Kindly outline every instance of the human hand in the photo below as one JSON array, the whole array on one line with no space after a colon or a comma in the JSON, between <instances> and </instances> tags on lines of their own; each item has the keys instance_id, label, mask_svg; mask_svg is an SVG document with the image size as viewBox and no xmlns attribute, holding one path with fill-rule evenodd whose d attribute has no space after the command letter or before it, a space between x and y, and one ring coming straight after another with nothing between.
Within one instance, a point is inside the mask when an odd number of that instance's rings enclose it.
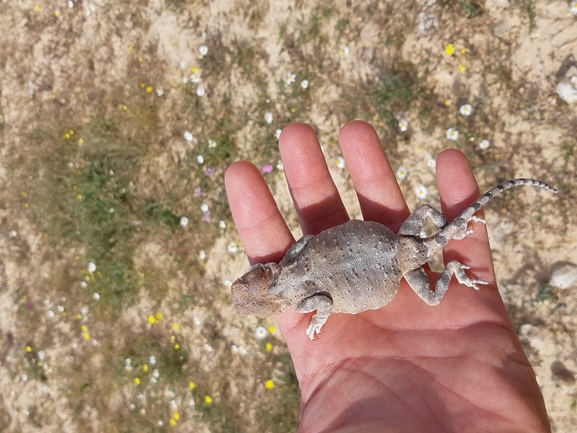
<instances>
[{"instance_id":1,"label":"human hand","mask_svg":"<svg viewBox=\"0 0 577 433\"><path fill-rule=\"evenodd\" d=\"M444 261L458 260L472 266L470 276L490 282L477 291L459 285L454 279L440 305L432 307L421 300L403 280L397 296L383 308L354 315L332 313L317 341L310 341L305 332L312 315L287 311L275 318L291 352L302 395L300 432L407 432L440 431L547 432L550 428L543 400L532 369L522 349L497 289L487 234L483 224L476 224L474 233L461 240L451 241L443 250ZM316 234L328 228L346 222L349 218L330 175L314 131L305 124L291 124L283 130L279 143L286 176L304 234ZM240 161L230 166L226 174L226 186L232 213L251 264L279 261L294 240L259 170L251 163ZM339 137L340 145L357 192L364 219L380 222L396 232L410 213L374 129L364 122L354 121L344 126ZM465 156L452 148L441 153L437 160L437 178L443 213L450 221L479 196L478 187ZM429 273L433 288L438 274Z\"/></svg>"}]
</instances>

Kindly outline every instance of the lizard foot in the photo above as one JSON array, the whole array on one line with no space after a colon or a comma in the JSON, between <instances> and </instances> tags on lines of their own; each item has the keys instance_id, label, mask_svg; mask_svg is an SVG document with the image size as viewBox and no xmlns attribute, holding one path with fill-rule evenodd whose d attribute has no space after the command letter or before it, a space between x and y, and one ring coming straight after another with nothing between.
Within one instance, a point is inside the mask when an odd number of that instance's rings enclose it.
<instances>
[{"instance_id":1,"label":"lizard foot","mask_svg":"<svg viewBox=\"0 0 577 433\"><path fill-rule=\"evenodd\" d=\"M478 284L485 285L489 284L487 281L478 279L473 279L466 275L463 269L469 269L472 267L468 265L460 264L460 268L461 269L457 268L455 274L459 283L475 289L475 290L479 290Z\"/></svg>"}]
</instances>

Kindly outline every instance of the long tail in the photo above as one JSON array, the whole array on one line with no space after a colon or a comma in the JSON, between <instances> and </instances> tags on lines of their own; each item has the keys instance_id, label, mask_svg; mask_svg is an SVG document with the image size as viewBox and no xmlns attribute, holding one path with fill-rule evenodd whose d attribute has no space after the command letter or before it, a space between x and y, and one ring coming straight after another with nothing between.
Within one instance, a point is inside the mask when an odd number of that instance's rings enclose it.
<instances>
[{"instance_id":1,"label":"long tail","mask_svg":"<svg viewBox=\"0 0 577 433\"><path fill-rule=\"evenodd\" d=\"M456 218L438 233L423 242L427 245L428 241L432 243L428 248L437 248L444 246L454 237L457 232L467 226L469 221L477 211L494 197L504 191L514 187L526 185L540 187L554 193L558 193L558 190L541 181L531 179L520 178L507 181L488 191L468 207Z\"/></svg>"}]
</instances>

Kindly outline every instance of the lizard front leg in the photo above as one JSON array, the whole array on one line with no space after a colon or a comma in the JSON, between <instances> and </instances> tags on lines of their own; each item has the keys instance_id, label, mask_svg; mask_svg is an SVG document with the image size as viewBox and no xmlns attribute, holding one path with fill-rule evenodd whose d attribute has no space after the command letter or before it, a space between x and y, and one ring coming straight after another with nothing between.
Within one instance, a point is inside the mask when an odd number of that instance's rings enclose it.
<instances>
[{"instance_id":1,"label":"lizard front leg","mask_svg":"<svg viewBox=\"0 0 577 433\"><path fill-rule=\"evenodd\" d=\"M448 263L442 273L438 280L434 292L432 289L427 275L423 268L419 268L409 271L404 276L410 286L420 298L429 305L434 306L439 304L448 289L452 275L455 275L459 283L463 284L476 290L479 290L478 284L488 284L488 281L473 279L467 276L463 269L470 269L470 266L464 265L455 260Z\"/></svg>"},{"instance_id":2,"label":"lizard front leg","mask_svg":"<svg viewBox=\"0 0 577 433\"><path fill-rule=\"evenodd\" d=\"M316 313L313 317L309 326L306 331L307 334L311 340L314 340L315 333L319 334L322 327L327 320L332 310L332 306L333 302L331 296L325 293L318 293L301 301L295 309L295 311L305 313L311 312L316 310Z\"/></svg>"}]
</instances>

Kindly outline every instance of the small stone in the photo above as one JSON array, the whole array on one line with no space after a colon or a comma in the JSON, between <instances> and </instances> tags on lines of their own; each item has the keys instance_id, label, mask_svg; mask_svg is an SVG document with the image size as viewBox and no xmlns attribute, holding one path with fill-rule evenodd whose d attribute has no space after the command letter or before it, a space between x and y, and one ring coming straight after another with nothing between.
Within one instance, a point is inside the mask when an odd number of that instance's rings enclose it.
<instances>
[{"instance_id":1,"label":"small stone","mask_svg":"<svg viewBox=\"0 0 577 433\"><path fill-rule=\"evenodd\" d=\"M568 103L573 103L577 102L577 67L573 66L568 69L565 75L563 80L557 85L557 92L559 96L563 100Z\"/></svg>"},{"instance_id":2,"label":"small stone","mask_svg":"<svg viewBox=\"0 0 577 433\"><path fill-rule=\"evenodd\" d=\"M577 266L573 264L567 263L555 268L551 274L551 277L549 283L552 286L562 290L568 289L571 286L577 281Z\"/></svg>"}]
</instances>

